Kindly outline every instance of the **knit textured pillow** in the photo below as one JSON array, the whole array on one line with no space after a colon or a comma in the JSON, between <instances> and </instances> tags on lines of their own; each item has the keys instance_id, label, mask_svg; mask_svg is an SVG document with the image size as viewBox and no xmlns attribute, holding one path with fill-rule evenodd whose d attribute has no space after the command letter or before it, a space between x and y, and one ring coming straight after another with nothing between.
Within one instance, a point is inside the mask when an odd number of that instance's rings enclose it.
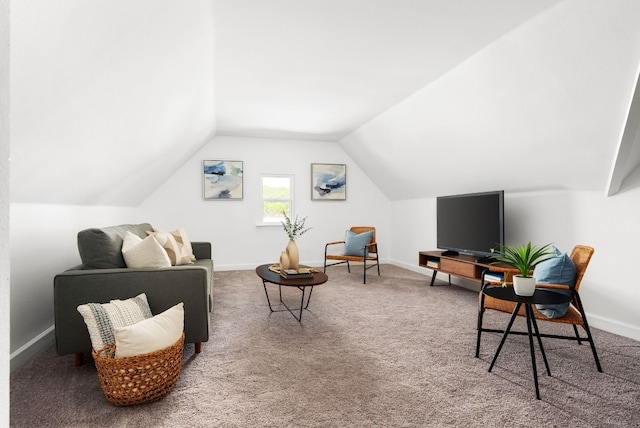
<instances>
[{"instance_id":1,"label":"knit textured pillow","mask_svg":"<svg viewBox=\"0 0 640 428\"><path fill-rule=\"evenodd\" d=\"M135 297L125 300L112 300L108 303L103 304L97 303L88 303L77 307L78 312L82 315L88 330L90 336L93 349L98 351L110 344L115 343L114 329L127 326L152 317L153 316L149 307L146 295L143 293Z\"/></svg>"}]
</instances>

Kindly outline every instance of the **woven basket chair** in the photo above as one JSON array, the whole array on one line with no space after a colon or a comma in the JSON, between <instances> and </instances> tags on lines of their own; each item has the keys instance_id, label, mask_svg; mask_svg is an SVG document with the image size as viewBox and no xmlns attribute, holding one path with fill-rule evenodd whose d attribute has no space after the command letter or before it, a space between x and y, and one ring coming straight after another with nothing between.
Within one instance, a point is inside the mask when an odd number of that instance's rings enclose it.
<instances>
[{"instance_id":1,"label":"woven basket chair","mask_svg":"<svg viewBox=\"0 0 640 428\"><path fill-rule=\"evenodd\" d=\"M370 243L366 245L368 255L365 258L363 249L363 256L358 256L335 254L330 254L329 251L330 246L341 244L345 244L345 240L329 242L325 246L324 270L322 271L326 273L326 268L332 266L346 263L350 274L350 262L362 262L364 267L363 270L363 283L366 284L366 271L373 267L377 267L378 276L380 276L380 271L376 238L376 231L375 227L367 226L355 226L350 228L350 231L356 234L360 234L369 231L373 231L372 237ZM327 264L328 259L338 261L335 263ZM367 261L374 263L370 264L367 268Z\"/></svg>"},{"instance_id":2,"label":"woven basket chair","mask_svg":"<svg viewBox=\"0 0 640 428\"><path fill-rule=\"evenodd\" d=\"M601 366L579 293L580 284L590 260L594 252L594 248L584 245L576 245L573 249L570 257L576 266L575 286L573 290L573 297L566 314L559 318L548 318L533 307L534 313L536 319L549 322L569 324L573 326L574 335L555 335L540 333L541 337L571 340L576 340L581 345L583 340L589 342L598 371L602 372ZM479 292L479 304L477 334L476 357L479 357L480 344L482 332L493 332L504 333L504 330L488 329L483 327L483 314L488 309L509 313L513 313L516 303L494 298ZM504 273L508 285L512 286L513 269L506 269L495 266L488 270ZM570 290L568 286L564 285L544 284L537 284L536 288ZM577 326L581 326L586 333L586 337L580 335ZM518 315L525 316L524 306L520 308ZM511 331L510 334L528 334L525 332ZM483 274L482 285L483 289L489 283L485 283Z\"/></svg>"},{"instance_id":3,"label":"woven basket chair","mask_svg":"<svg viewBox=\"0 0 640 428\"><path fill-rule=\"evenodd\" d=\"M166 396L175 386L180 372L184 341L184 332L181 337L174 345L158 351L131 357L115 358L115 344L109 345L101 350L92 352L101 385L105 396L109 402L117 406L131 406L156 401Z\"/></svg>"}]
</instances>

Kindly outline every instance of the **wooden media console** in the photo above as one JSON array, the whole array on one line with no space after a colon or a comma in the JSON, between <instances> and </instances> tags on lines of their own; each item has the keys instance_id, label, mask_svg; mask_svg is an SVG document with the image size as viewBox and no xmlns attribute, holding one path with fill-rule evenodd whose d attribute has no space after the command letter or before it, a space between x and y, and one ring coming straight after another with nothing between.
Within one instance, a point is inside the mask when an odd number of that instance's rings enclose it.
<instances>
[{"instance_id":1,"label":"wooden media console","mask_svg":"<svg viewBox=\"0 0 640 428\"><path fill-rule=\"evenodd\" d=\"M451 275L477 282L481 282L482 274L485 269L489 269L492 266L490 261L477 256L463 254L453 255L443 255L444 251L419 251L419 266L433 270L430 286L433 286L437 273L441 272L449 275L449 284L451 284Z\"/></svg>"}]
</instances>

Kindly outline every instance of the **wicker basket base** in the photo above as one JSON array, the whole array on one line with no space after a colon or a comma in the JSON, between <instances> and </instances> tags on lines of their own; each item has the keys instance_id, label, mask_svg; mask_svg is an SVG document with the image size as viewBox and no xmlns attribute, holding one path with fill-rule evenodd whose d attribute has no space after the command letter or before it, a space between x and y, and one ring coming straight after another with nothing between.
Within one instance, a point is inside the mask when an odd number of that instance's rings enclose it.
<instances>
[{"instance_id":1,"label":"wicker basket base","mask_svg":"<svg viewBox=\"0 0 640 428\"><path fill-rule=\"evenodd\" d=\"M154 352L137 356L118 358L113 358L115 351L115 343L100 350L92 352L99 378L104 394L108 401L117 406L127 406L153 402L166 396L175 386L180 372L184 341L184 333L181 337L173 346Z\"/></svg>"}]
</instances>

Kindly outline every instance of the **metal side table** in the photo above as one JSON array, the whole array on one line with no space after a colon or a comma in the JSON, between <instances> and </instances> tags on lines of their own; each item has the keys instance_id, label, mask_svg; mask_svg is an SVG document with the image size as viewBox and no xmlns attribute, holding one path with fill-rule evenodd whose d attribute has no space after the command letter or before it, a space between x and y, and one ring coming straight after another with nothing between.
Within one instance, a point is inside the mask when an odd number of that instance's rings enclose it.
<instances>
[{"instance_id":1,"label":"metal side table","mask_svg":"<svg viewBox=\"0 0 640 428\"><path fill-rule=\"evenodd\" d=\"M494 366L500 352L522 305L525 306L526 319L534 381L536 394L536 398L540 399L534 346L532 328L535 333L548 375L551 376L550 370L546 356L533 310L532 305L537 304L558 304L571 302L572 296L547 290L537 289L532 296L523 296L517 295L512 287L505 287L489 286L484 288L482 292L486 295L494 298L509 301L517 303L488 370L490 373Z\"/></svg>"}]
</instances>

